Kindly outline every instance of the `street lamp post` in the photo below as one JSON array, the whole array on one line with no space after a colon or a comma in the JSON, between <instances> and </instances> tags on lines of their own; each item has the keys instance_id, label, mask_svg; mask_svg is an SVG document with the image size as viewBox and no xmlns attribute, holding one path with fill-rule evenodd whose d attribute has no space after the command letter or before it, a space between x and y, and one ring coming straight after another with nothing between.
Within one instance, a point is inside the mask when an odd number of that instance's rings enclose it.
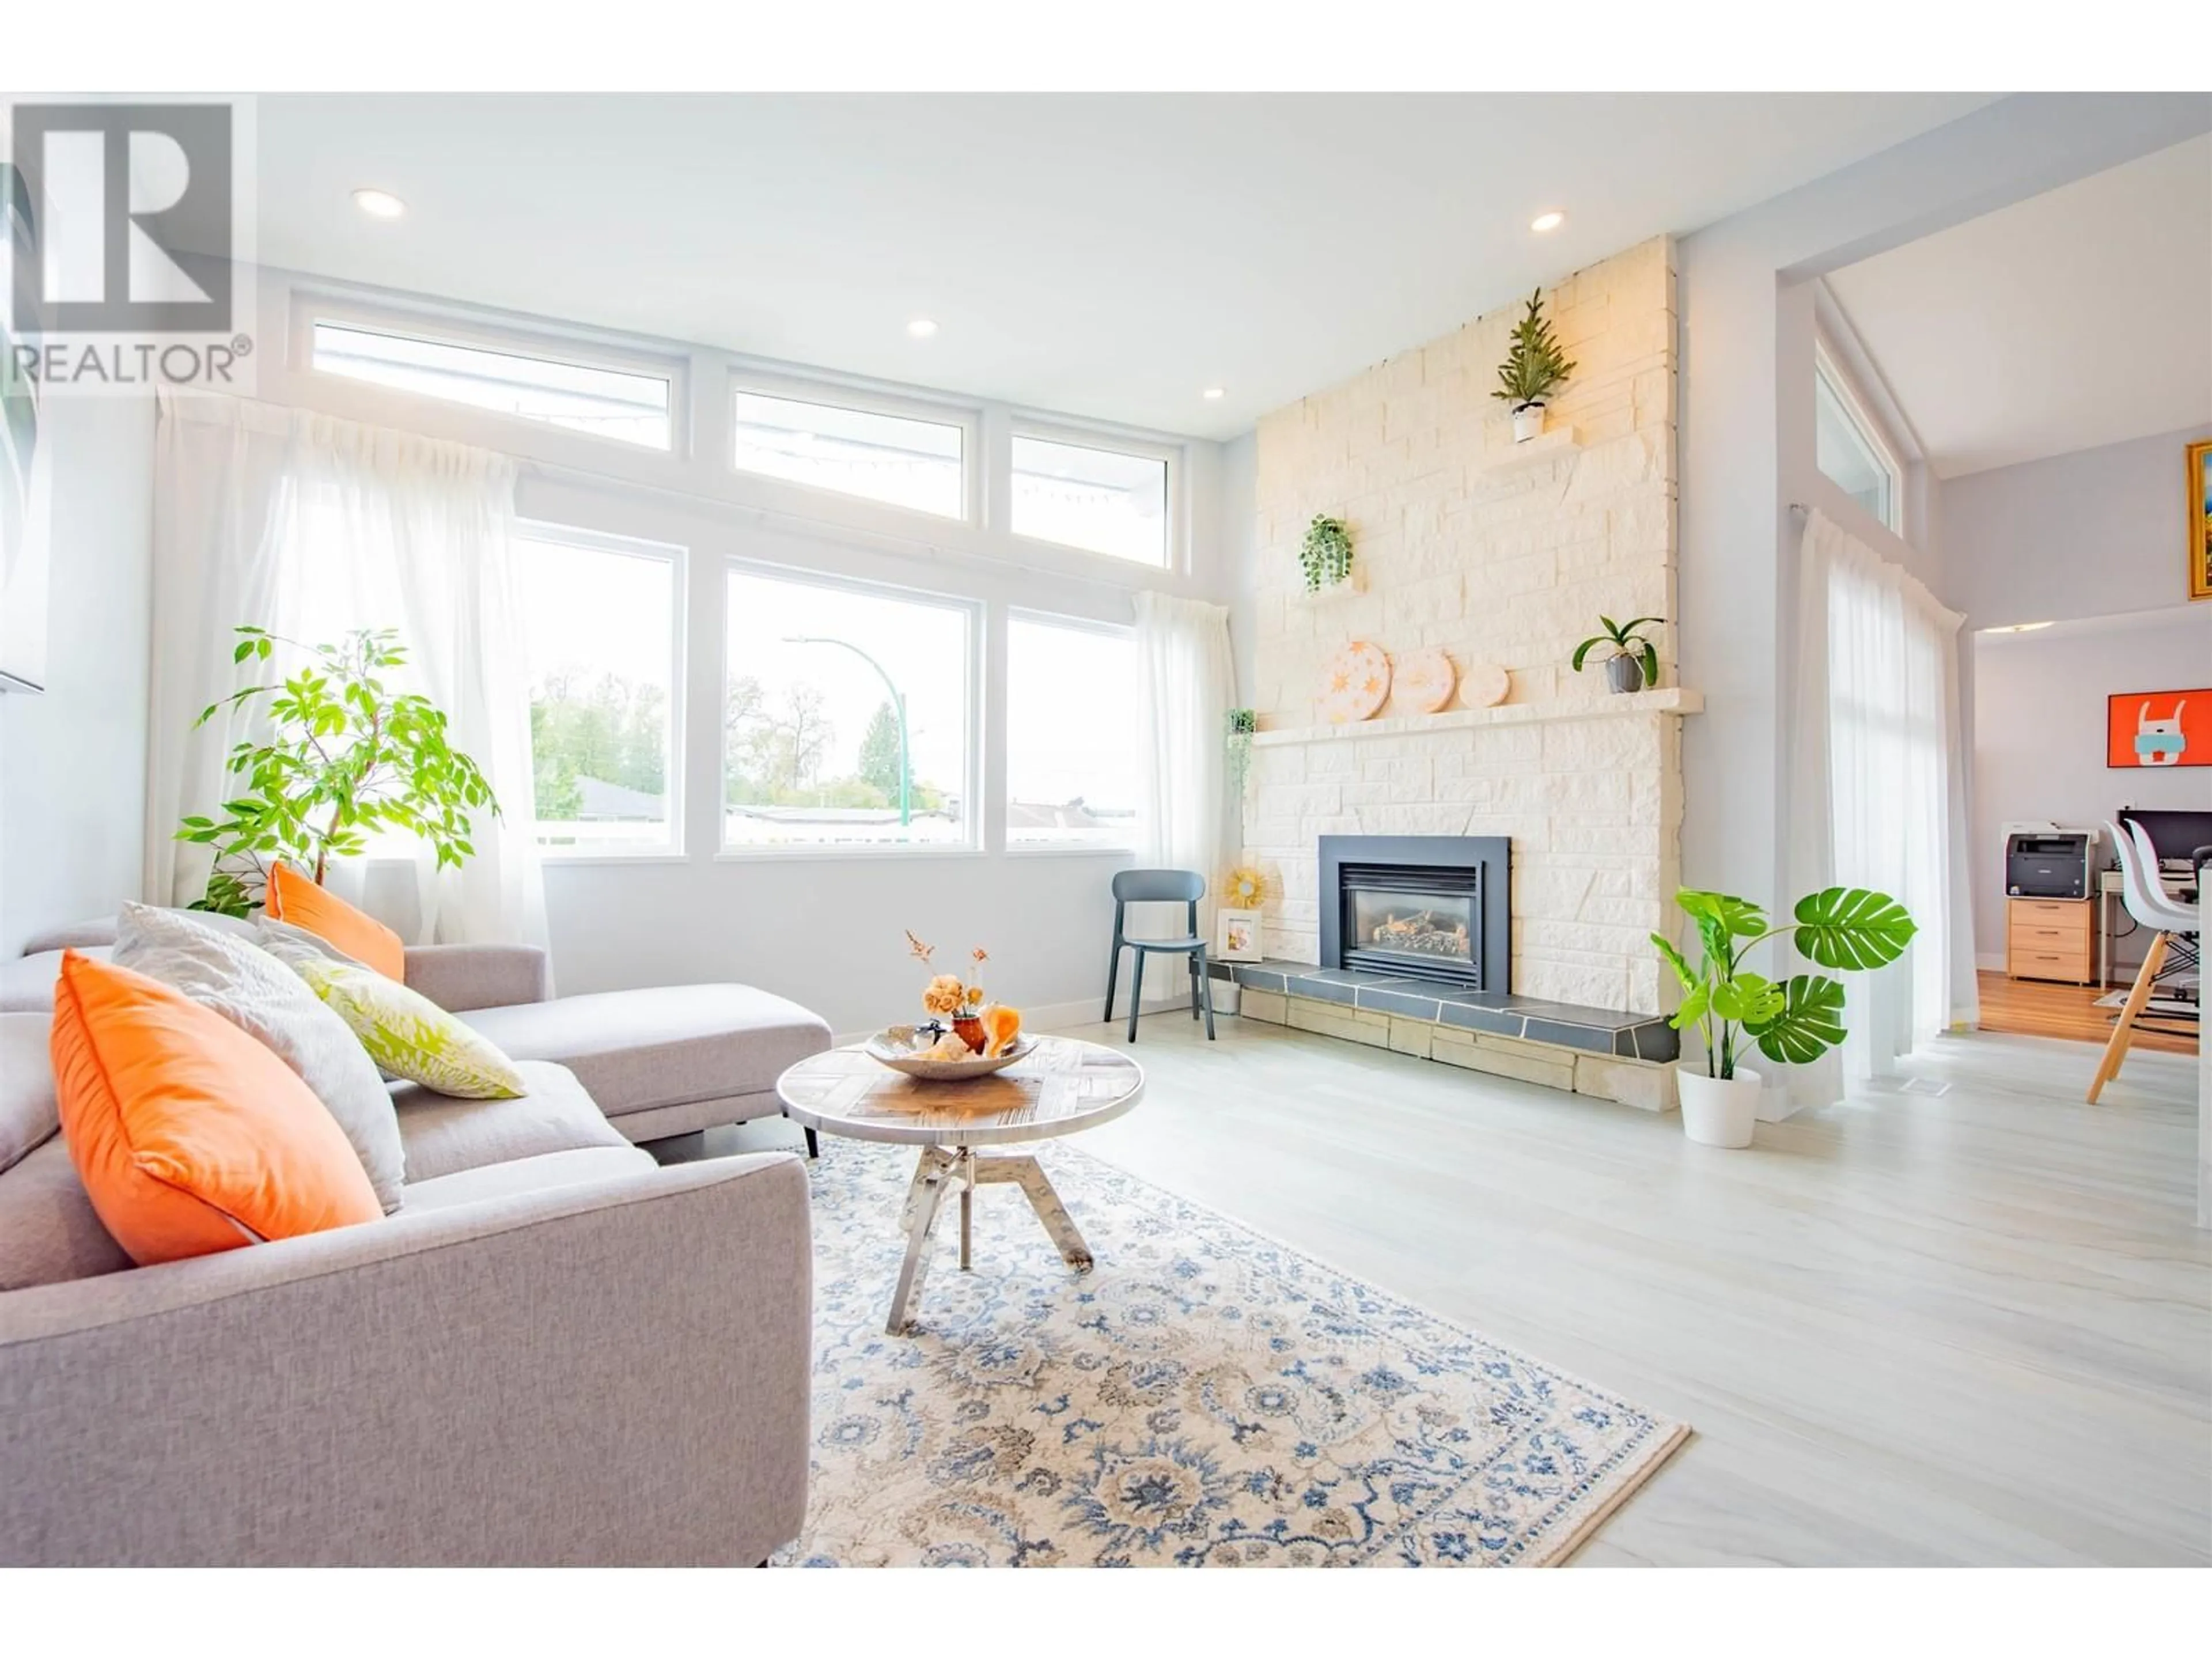
<instances>
[{"instance_id":1,"label":"street lamp post","mask_svg":"<svg viewBox=\"0 0 2212 1659\"><path fill-rule=\"evenodd\" d=\"M899 741L899 769L898 789L899 821L902 828L910 826L910 772L908 726L905 696L879 662L863 649L848 641L827 636L786 636L784 642L798 644L823 644L842 647L860 657L879 676L890 695L897 721Z\"/></svg>"}]
</instances>

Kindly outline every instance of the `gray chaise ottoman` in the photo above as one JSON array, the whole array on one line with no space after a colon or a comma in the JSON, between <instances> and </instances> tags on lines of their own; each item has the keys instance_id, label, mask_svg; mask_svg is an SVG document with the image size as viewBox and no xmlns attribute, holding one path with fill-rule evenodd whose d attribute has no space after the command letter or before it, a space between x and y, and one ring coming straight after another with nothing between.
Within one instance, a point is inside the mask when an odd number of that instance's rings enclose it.
<instances>
[{"instance_id":1,"label":"gray chaise ottoman","mask_svg":"<svg viewBox=\"0 0 2212 1659\"><path fill-rule=\"evenodd\" d=\"M609 1121L633 1142L656 1139L781 1112L774 1083L789 1065L831 1046L826 1022L786 999L744 985L718 983L610 992L467 1011L459 1016L514 1059L554 1060L573 1071Z\"/></svg>"}]
</instances>

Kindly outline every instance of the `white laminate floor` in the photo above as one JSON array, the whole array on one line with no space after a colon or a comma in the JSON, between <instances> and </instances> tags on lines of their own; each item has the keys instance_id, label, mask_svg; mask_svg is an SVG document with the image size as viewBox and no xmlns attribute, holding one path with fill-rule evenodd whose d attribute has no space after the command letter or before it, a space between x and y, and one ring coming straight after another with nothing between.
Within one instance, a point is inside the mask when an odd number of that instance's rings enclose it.
<instances>
[{"instance_id":1,"label":"white laminate floor","mask_svg":"<svg viewBox=\"0 0 2212 1659\"><path fill-rule=\"evenodd\" d=\"M2138 1052L2096 1109L2081 1100L2097 1050L2055 1040L1984 1035L1940 1039L1908 1072L1953 1085L1941 1097L1878 1091L1760 1130L1746 1152L1696 1147L1665 1117L1272 1026L1224 1018L1211 1046L1182 1017L1147 1016L1136 1049L1151 1084L1135 1112L1081 1138L1085 1149L1528 1352L1694 1425L1698 1435L1576 1557L1576 1565L2212 1563L2212 1234L2193 1227L2197 1068L2194 1058ZM787 1124L758 1123L714 1136L711 1151L796 1138ZM1119 1030L1088 1026L1070 1033L1121 1044Z\"/></svg>"}]
</instances>

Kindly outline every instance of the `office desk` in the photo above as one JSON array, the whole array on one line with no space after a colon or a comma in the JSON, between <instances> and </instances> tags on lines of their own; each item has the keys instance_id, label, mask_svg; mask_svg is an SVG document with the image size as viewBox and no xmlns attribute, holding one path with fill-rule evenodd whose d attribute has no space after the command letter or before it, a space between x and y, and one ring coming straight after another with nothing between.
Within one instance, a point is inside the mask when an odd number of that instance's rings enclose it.
<instances>
[{"instance_id":1,"label":"office desk","mask_svg":"<svg viewBox=\"0 0 2212 1659\"><path fill-rule=\"evenodd\" d=\"M2101 873L2097 898L2099 939L2097 969L2100 988L2111 988L2115 982L2112 975L2113 943L2112 918L2113 902L2123 897L2124 887L2122 872L2110 868ZM2161 872L2160 880L2167 896L2178 902L2196 902L2198 894L2197 878L2192 875Z\"/></svg>"}]
</instances>

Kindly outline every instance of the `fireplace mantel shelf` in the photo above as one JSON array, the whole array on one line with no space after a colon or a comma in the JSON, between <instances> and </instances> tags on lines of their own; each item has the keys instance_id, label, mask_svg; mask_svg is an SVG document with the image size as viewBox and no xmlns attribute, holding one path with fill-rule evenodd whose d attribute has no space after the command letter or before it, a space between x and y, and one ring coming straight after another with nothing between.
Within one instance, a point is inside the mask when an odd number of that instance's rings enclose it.
<instances>
[{"instance_id":1,"label":"fireplace mantel shelf","mask_svg":"<svg viewBox=\"0 0 2212 1659\"><path fill-rule=\"evenodd\" d=\"M1685 715L1703 712L1703 695L1695 690L1670 686L1631 694L1525 703L1509 703L1489 708L1451 710L1438 714L1382 718L1358 722L1265 729L1254 733L1251 740L1255 746L1278 746L1371 737L1405 735L1500 726L1668 714Z\"/></svg>"}]
</instances>

